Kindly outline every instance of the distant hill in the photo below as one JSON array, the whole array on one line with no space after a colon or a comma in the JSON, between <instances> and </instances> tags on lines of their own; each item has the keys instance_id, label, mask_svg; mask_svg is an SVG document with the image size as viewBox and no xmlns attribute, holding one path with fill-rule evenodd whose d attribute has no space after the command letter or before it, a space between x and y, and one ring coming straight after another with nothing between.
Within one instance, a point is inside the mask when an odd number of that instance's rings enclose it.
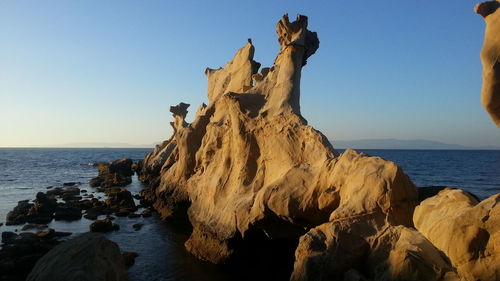
<instances>
[{"instance_id":1,"label":"distant hill","mask_svg":"<svg viewBox=\"0 0 500 281\"><path fill-rule=\"evenodd\" d=\"M142 145L138 145L126 143L114 142L83 142L79 143L69 143L50 146L44 146L47 147L68 148L154 148L156 144Z\"/></svg>"},{"instance_id":2,"label":"distant hill","mask_svg":"<svg viewBox=\"0 0 500 281\"><path fill-rule=\"evenodd\" d=\"M500 147L472 147L454 144L449 144L436 141L416 139L414 140L388 139L362 139L360 140L335 140L331 141L334 147L340 149L350 148L359 149L425 149L429 150L436 149L462 150L481 149L490 149L495 150L500 149Z\"/></svg>"}]
</instances>

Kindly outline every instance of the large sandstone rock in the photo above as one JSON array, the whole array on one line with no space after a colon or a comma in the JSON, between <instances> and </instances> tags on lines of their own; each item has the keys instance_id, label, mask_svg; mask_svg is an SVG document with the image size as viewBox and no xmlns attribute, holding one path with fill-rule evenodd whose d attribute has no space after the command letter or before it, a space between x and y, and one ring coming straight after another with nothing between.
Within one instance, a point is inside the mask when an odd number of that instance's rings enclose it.
<instances>
[{"instance_id":1,"label":"large sandstone rock","mask_svg":"<svg viewBox=\"0 0 500 281\"><path fill-rule=\"evenodd\" d=\"M500 194L492 196L480 202L466 192L456 189L445 189L434 196L423 201L415 210L413 221L416 228L439 249L446 254L460 275L466 280L478 280L487 281L500 280Z\"/></svg>"},{"instance_id":2,"label":"large sandstone rock","mask_svg":"<svg viewBox=\"0 0 500 281\"><path fill-rule=\"evenodd\" d=\"M203 104L198 110L192 123L186 123L187 104L182 103L169 109L174 117L172 137L160 145L141 162L140 178L151 186L141 194L151 202L163 218L184 211L184 206L189 206L188 213L194 231L186 244L187 249L198 257L215 263L224 262L237 250L240 241L244 241L251 230L259 230L272 239L297 239L311 228L328 221L377 214L392 224L411 224L412 211L417 201L416 189L406 175L394 163L348 150L339 156L324 135L307 124L300 111L300 80L302 68L319 47L317 35L307 29L308 18L300 15L291 23L286 14L278 23L276 28L280 50L272 67L263 68L258 72L259 64L253 60L254 48L250 39L223 68L205 70L208 80L208 105Z\"/></svg>"},{"instance_id":3,"label":"large sandstone rock","mask_svg":"<svg viewBox=\"0 0 500 281\"><path fill-rule=\"evenodd\" d=\"M496 125L500 128L500 35L500 1L489 1L478 4L475 8L475 12L483 16L486 23L485 39L481 53L481 58L483 67L482 103Z\"/></svg>"},{"instance_id":4,"label":"large sandstone rock","mask_svg":"<svg viewBox=\"0 0 500 281\"><path fill-rule=\"evenodd\" d=\"M401 225L397 226L386 225L383 218L379 216L361 218L356 218L326 223L311 230L305 235L301 237L299 245L296 250L296 259L291 281L308 280L314 281L329 280L434 280L458 280L458 277L449 263L440 253L425 237L415 230Z\"/></svg>"},{"instance_id":5,"label":"large sandstone rock","mask_svg":"<svg viewBox=\"0 0 500 281\"><path fill-rule=\"evenodd\" d=\"M47 281L45 280L58 281L124 281L129 280L127 276L124 260L120 252L118 245L98 234L92 233L87 233L60 244L52 249L39 260L29 274L26 280L31 281Z\"/></svg>"}]
</instances>

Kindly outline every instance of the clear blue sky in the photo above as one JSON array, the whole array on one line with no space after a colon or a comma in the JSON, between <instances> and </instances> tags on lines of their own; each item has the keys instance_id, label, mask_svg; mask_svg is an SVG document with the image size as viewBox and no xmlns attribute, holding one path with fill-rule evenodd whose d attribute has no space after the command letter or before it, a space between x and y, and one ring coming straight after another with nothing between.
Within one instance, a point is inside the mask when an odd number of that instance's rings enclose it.
<instances>
[{"instance_id":1,"label":"clear blue sky","mask_svg":"<svg viewBox=\"0 0 500 281\"><path fill-rule=\"evenodd\" d=\"M121 142L135 144L150 144L167 138L171 134L169 106L182 101L191 104L189 121L198 106L207 100L204 67L220 67L231 59L235 51L251 37L256 47L255 59L265 66L271 65L279 47L276 39L275 24L286 11L293 17L297 12L309 16L309 29L319 33L320 47L303 71L301 104L304 117L329 138L335 140L374 138L425 139L465 145L500 145L500 130L494 126L480 104L481 70L479 55L484 33L484 20L473 12L474 1L461 0L377 1L245 1L240 4L235 1L36 1L0 0L0 146L52 145L79 142Z\"/></svg>"}]
</instances>

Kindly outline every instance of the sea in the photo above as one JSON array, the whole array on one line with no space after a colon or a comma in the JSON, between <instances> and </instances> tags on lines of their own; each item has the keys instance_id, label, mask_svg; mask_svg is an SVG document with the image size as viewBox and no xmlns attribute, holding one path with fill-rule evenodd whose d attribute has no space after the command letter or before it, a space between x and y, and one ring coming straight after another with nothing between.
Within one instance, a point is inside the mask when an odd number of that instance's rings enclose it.
<instances>
[{"instance_id":1,"label":"sea","mask_svg":"<svg viewBox=\"0 0 500 281\"><path fill-rule=\"evenodd\" d=\"M131 158L137 162L153 149L120 148L0 148L0 222L5 222L7 213L21 200L34 199L37 192L41 191L45 192L49 188L62 187L65 182L76 182L79 189L94 190L88 184L89 180L97 175L97 169L91 165L99 161L109 161L120 158ZM134 265L129 270L130 279L134 281L198 280L242 280L242 275L226 266L215 265L196 259L185 250L184 243L189 236L190 231L188 227L170 222L161 221L154 216L149 218L135 218L119 217L114 221L120 225L120 230L104 234L110 239L118 244L122 251L133 251L139 254ZM483 199L500 192L500 150L358 150L373 156L378 156L397 163L418 187L433 186L449 186L464 189ZM76 234L88 231L88 226L92 221L83 218L75 222L52 221L48 226L59 231L68 231ZM126 188L135 194L144 188L143 184L134 176L132 184ZM0 231L20 231L20 226L8 226L2 225ZM144 223L143 229L136 231L131 226L135 223Z\"/></svg>"}]
</instances>

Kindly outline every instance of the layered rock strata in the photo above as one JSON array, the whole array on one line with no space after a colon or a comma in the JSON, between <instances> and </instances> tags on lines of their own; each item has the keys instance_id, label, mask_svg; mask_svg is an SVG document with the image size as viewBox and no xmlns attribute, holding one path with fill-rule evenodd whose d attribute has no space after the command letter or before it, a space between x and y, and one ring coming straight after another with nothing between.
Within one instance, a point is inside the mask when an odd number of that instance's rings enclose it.
<instances>
[{"instance_id":1,"label":"layered rock strata","mask_svg":"<svg viewBox=\"0 0 500 281\"><path fill-rule=\"evenodd\" d=\"M500 1L486 1L475 6L475 11L483 17L486 23L485 37L483 47L481 53L481 59L483 66L482 104L489 113L491 118L496 125L500 128L500 34Z\"/></svg>"}]
</instances>

